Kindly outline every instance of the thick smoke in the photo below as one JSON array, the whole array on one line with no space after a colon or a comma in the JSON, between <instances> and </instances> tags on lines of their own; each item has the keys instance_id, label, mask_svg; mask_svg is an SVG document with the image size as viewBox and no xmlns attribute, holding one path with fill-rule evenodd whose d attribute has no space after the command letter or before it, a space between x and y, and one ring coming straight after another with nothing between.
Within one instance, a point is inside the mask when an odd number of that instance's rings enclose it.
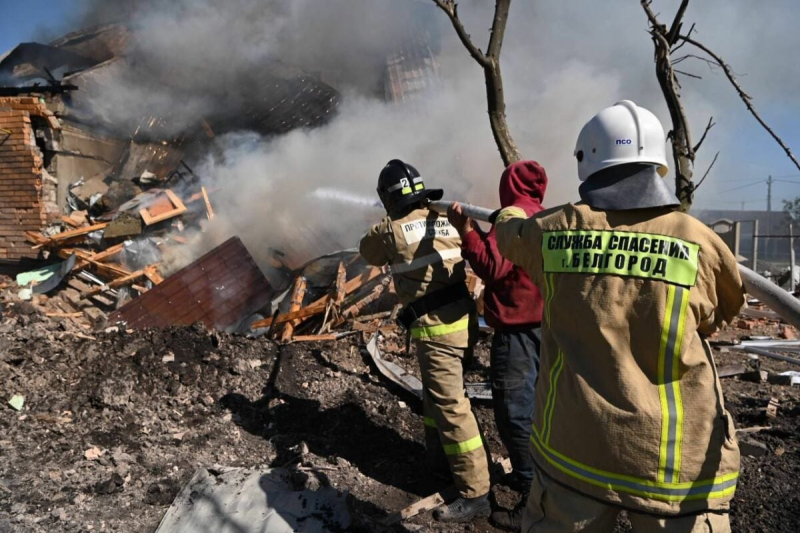
<instances>
[{"instance_id":1,"label":"thick smoke","mask_svg":"<svg viewBox=\"0 0 800 533\"><path fill-rule=\"evenodd\" d=\"M488 126L482 73L460 45L444 15L422 0L143 0L127 3L122 15L134 29L137 61L174 81L167 86L155 87L146 80L125 80L107 108L138 115L146 106L160 105L168 109L176 125L185 127L219 103L220 93L247 98L237 85L254 68L294 65L320 76L343 92L343 103L332 122L314 130L297 130L278 138L262 138L246 131L219 137L217 149L197 166L215 192L211 198L220 217L209 228L204 246L211 246L213 239L236 233L264 261L269 247L288 250L303 259L355 244L368 223L377 219L382 211L369 206L379 169L390 159L403 158L419 167L429 187L443 187L447 196L492 207L498 204L496 187L502 166ZM625 97L654 110L668 129L669 119L654 73L653 52L645 16L637 2L577 0L570 2L517 1L513 5L502 57L510 126L524 157L538 159L547 170L551 181L545 204L554 205L577 198L577 180L572 151L579 128L598 110ZM742 81L769 119L800 107L793 89L800 78L799 66L783 62L800 43L787 12L794 12L792 0L753 4L745 0L692 3L686 18L697 23L700 38L723 55L743 76ZM703 76L704 80L684 79L684 95L696 138L711 114L718 124L706 142L696 165L701 175L716 151L721 150L720 161L699 195L700 202L726 186L726 176L740 176L742 166L755 159L742 152L739 137L762 135L722 76L701 63L688 61L682 68ZM442 84L424 100L401 105L382 102L381 69L387 55L422 26L441 38L439 61ZM492 16L490 2L463 0L460 12L476 41L484 48ZM670 22L679 0L657 0L663 22ZM92 23L108 20L108 2L100 2L89 11ZM775 156L775 169L787 169L779 150L767 143L762 146Z\"/></svg>"}]
</instances>

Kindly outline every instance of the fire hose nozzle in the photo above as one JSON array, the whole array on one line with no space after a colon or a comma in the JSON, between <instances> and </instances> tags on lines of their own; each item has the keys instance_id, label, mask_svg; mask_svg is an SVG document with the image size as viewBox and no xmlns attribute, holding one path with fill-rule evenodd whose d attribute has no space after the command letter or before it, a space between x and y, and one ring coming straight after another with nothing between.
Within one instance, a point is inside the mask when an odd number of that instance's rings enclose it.
<instances>
[{"instance_id":1,"label":"fire hose nozzle","mask_svg":"<svg viewBox=\"0 0 800 533\"><path fill-rule=\"evenodd\" d=\"M479 221L488 222L493 224L500 210L493 210L465 203L460 203L463 213L471 218ZM427 208L436 212L446 215L449 207L452 202L439 200L441 201L429 201L425 204Z\"/></svg>"}]
</instances>

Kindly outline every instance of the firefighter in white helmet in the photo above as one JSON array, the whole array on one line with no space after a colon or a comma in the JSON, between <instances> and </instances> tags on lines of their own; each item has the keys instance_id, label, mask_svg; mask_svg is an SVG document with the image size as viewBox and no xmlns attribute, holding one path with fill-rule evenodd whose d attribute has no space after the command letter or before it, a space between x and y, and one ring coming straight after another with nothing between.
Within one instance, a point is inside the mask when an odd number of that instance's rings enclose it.
<instances>
[{"instance_id":1,"label":"firefighter in white helmet","mask_svg":"<svg viewBox=\"0 0 800 533\"><path fill-rule=\"evenodd\" d=\"M745 303L735 257L716 234L696 219L675 209L680 204L661 178L667 173L664 130L654 114L626 100L600 111L582 129L575 149L582 202L558 207L529 218L519 208L507 207L498 214L496 229L499 251L528 272L545 297L541 362L532 433L532 452L537 468L522 524L522 532L611 531L621 509L627 509L634 531L729 531L728 510L738 479L739 455L731 417L725 409L720 384L705 338L733 319Z\"/></svg>"}]
</instances>

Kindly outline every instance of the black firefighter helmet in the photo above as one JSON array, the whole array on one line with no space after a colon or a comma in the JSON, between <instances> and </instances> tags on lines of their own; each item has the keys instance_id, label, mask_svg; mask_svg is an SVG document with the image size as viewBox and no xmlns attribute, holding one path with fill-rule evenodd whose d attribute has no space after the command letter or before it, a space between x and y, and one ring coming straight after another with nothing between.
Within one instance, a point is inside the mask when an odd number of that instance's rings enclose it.
<instances>
[{"instance_id":1,"label":"black firefighter helmet","mask_svg":"<svg viewBox=\"0 0 800 533\"><path fill-rule=\"evenodd\" d=\"M440 189L426 189L422 178L415 167L400 160L396 159L388 162L381 172L379 177L377 191L380 198L387 212L392 214L401 212L410 206L428 199L435 201L441 199L444 191Z\"/></svg>"}]
</instances>

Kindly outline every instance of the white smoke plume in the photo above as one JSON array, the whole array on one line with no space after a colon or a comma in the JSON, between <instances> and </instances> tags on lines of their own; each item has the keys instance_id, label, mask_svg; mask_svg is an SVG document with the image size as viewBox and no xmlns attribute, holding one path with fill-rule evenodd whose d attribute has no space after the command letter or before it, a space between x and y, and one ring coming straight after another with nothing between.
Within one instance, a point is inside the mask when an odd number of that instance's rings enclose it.
<instances>
[{"instance_id":1,"label":"white smoke plume","mask_svg":"<svg viewBox=\"0 0 800 533\"><path fill-rule=\"evenodd\" d=\"M444 187L447 197L497 207L497 183L503 168L489 129L482 72L459 43L444 14L431 7L419 17L426 0L180 0L174 1L142 0L130 3L123 14L134 29L139 55L151 68L172 74L175 83L168 88L126 80L113 107L136 113L153 102L163 101L182 128L210 106L220 106L219 94L246 99L249 93L236 86L243 72L279 61L317 73L343 91L343 103L332 122L314 130L297 130L278 138L262 138L247 131L218 137L215 152L203 158L197 169L217 192L211 196L219 218L209 225L206 248L216 239L236 233L263 262L269 247L290 250L304 259L356 244L361 234L382 212L369 206L379 170L390 159L401 158L419 167L428 187ZM669 117L654 74L653 53L645 16L638 2L577 0L569 2L515 1L512 7L502 62L511 130L524 157L539 160L551 178L545 202L549 206L577 199L577 177L572 152L579 128L598 110L625 97L653 110L669 129ZM797 113L800 101L794 90L800 78L800 67L785 57L798 48L797 11L794 0L754 4L747 0L703 2L692 1L685 20L697 23L700 39L724 56L735 68L767 119L787 127L782 113ZM718 124L705 143L695 170L701 175L717 150L723 152L710 178L698 194L698 202L709 202L731 176L749 178L763 157L741 151L741 137L765 139L723 76L699 62L686 62L685 69L703 76L704 80L684 79L684 96L696 138L712 114ZM423 22L441 35L439 62L442 85L423 102L399 105L382 102L380 68L387 54ZM494 3L463 0L460 13L479 46L485 47ZM774 155L774 171L789 173L780 150L766 141L758 147ZM656 0L654 7L669 24L679 0ZM107 20L107 1L90 9L90 21Z\"/></svg>"}]
</instances>

